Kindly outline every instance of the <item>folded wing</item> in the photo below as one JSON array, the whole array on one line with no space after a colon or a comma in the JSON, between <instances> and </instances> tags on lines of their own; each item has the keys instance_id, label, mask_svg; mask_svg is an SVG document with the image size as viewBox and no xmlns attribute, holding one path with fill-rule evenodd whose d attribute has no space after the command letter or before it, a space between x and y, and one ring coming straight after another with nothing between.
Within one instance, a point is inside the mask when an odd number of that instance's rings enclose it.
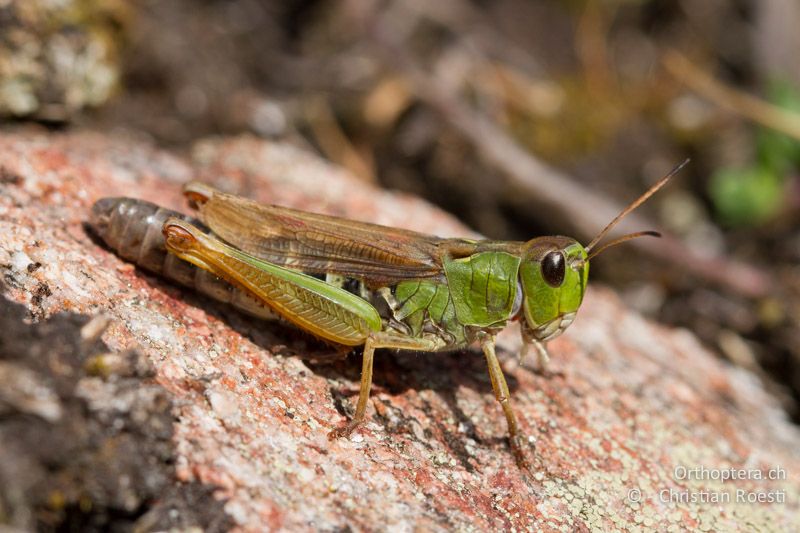
<instances>
[{"instance_id":1,"label":"folded wing","mask_svg":"<svg viewBox=\"0 0 800 533\"><path fill-rule=\"evenodd\" d=\"M464 239L446 239L412 231L301 211L284 207L263 205L244 198L219 192L207 186L190 184L187 188L187 195L196 202L203 222L217 235L232 245L248 253L272 263L312 273L331 273L364 280L370 286L388 285L406 279L429 279L443 277L442 258L446 255L458 257L468 255L475 249L476 242ZM202 195L193 195L192 190L202 189Z\"/></svg>"}]
</instances>

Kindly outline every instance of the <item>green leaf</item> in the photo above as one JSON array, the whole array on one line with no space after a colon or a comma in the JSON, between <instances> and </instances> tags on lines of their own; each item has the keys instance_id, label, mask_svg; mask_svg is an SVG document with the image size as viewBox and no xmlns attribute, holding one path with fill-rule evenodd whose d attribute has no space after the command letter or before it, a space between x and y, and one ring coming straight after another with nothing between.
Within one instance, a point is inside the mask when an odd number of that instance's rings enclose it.
<instances>
[{"instance_id":1,"label":"green leaf","mask_svg":"<svg viewBox=\"0 0 800 533\"><path fill-rule=\"evenodd\" d=\"M777 214L783 205L783 177L772 170L763 166L755 166L742 169L722 169L716 172L712 177L709 188L709 192L717 212L722 222L732 226L757 226L769 220Z\"/></svg>"}]
</instances>

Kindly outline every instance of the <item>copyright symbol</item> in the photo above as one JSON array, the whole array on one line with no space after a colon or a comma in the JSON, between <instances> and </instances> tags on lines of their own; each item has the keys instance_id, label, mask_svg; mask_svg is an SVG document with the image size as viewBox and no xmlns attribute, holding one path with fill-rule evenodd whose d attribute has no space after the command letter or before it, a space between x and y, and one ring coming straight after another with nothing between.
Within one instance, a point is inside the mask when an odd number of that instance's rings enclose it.
<instances>
[{"instance_id":1,"label":"copyright symbol","mask_svg":"<svg viewBox=\"0 0 800 533\"><path fill-rule=\"evenodd\" d=\"M638 503L641 501L642 495L640 488L631 488L627 494L627 498L630 502L634 503Z\"/></svg>"}]
</instances>

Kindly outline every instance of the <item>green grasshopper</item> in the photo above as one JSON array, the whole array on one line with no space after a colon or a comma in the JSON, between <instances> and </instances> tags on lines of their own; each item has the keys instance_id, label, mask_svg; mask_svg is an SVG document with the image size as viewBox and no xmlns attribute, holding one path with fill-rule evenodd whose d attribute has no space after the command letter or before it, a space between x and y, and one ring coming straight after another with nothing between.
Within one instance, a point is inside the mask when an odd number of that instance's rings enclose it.
<instances>
[{"instance_id":1,"label":"green grasshopper","mask_svg":"<svg viewBox=\"0 0 800 533\"><path fill-rule=\"evenodd\" d=\"M146 263L142 243L160 250L163 255L149 261L149 268L163 260L167 265L176 256L235 286L247 298L258 301L289 322L326 341L347 347L364 346L360 390L355 413L350 422L330 432L331 438L347 436L364 421L370 392L375 349L386 348L427 352L453 351L478 342L486 359L494 394L506 417L511 446L518 458L522 457L522 435L510 403L509 390L495 351L495 335L511 321L520 320L523 345L521 358L530 346L536 349L541 368L549 360L545 343L561 334L573 321L586 289L590 260L607 248L641 235L659 236L658 232L644 231L626 235L595 249L603 237L624 217L650 197L687 163L683 162L615 217L585 248L573 238L558 236L539 237L525 242L441 238L421 233L257 203L193 181L185 187L185 194L209 233L187 218L140 201L125 199L102 199L95 204L92 224L112 247L136 249L122 256ZM145 237L123 234L139 223L129 221L145 209L148 222L139 225ZM157 242L153 226L160 227L164 242Z\"/></svg>"}]
</instances>

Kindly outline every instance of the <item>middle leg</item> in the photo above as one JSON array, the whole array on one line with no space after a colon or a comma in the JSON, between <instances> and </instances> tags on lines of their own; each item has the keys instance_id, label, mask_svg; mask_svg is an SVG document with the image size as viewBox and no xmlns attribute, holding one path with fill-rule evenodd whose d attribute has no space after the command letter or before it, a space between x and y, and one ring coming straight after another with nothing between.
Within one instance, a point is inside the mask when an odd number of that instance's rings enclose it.
<instances>
[{"instance_id":1,"label":"middle leg","mask_svg":"<svg viewBox=\"0 0 800 533\"><path fill-rule=\"evenodd\" d=\"M445 344L444 340L431 338L417 338L383 332L375 332L368 337L364 346L359 396L356 411L351 421L344 426L332 430L329 434L330 439L346 437L364 421L371 388L374 352L378 348L391 348L415 351L432 352L441 349Z\"/></svg>"}]
</instances>

